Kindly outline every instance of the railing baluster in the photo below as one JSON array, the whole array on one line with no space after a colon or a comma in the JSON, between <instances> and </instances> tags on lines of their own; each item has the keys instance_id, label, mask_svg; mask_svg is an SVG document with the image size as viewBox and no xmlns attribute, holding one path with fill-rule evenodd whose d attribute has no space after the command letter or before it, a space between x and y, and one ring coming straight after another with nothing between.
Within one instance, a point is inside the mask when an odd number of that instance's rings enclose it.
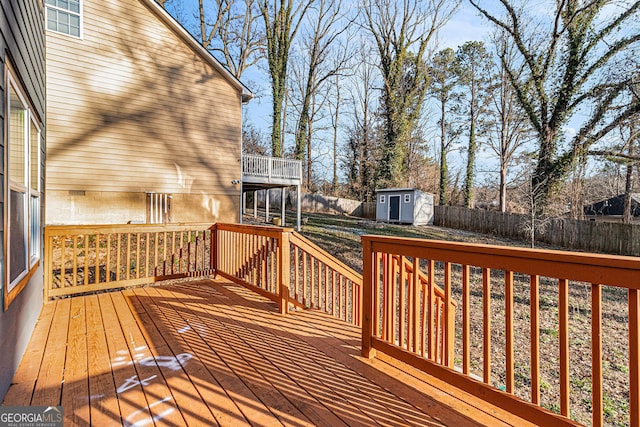
<instances>
[{"instance_id":1,"label":"railing baluster","mask_svg":"<svg viewBox=\"0 0 640 427\"><path fill-rule=\"evenodd\" d=\"M509 271L504 271L505 279L505 330L506 371L506 392L513 394L514 392L514 335L513 321L514 315L513 286L513 272Z\"/></svg>"},{"instance_id":2,"label":"railing baluster","mask_svg":"<svg viewBox=\"0 0 640 427\"><path fill-rule=\"evenodd\" d=\"M591 323L592 331L591 335L592 341L592 427L600 427L603 425L603 405L602 366L602 287L597 284L591 284Z\"/></svg>"},{"instance_id":3,"label":"railing baluster","mask_svg":"<svg viewBox=\"0 0 640 427\"><path fill-rule=\"evenodd\" d=\"M559 309L559 338L560 370L559 376L560 386L560 413L565 416L569 416L569 340L568 331L569 327L568 320L568 299L569 295L568 290L568 281L565 279L559 279L558 283L559 293L558 303Z\"/></svg>"},{"instance_id":4,"label":"railing baluster","mask_svg":"<svg viewBox=\"0 0 640 427\"><path fill-rule=\"evenodd\" d=\"M73 246L72 256L73 261L72 274L72 280L71 284L75 287L77 284L77 259L78 255L77 246L77 236L73 236L72 242Z\"/></svg>"},{"instance_id":5,"label":"railing baluster","mask_svg":"<svg viewBox=\"0 0 640 427\"><path fill-rule=\"evenodd\" d=\"M491 274L489 268L483 268L482 272L483 276L483 380L486 384L490 384L491 378L491 294L490 296L491 288Z\"/></svg>"},{"instance_id":6,"label":"railing baluster","mask_svg":"<svg viewBox=\"0 0 640 427\"><path fill-rule=\"evenodd\" d=\"M130 273L131 267L130 269L131 257L131 234L127 232L127 239L126 260L126 279L129 280L130 278Z\"/></svg>"},{"instance_id":7,"label":"railing baluster","mask_svg":"<svg viewBox=\"0 0 640 427\"><path fill-rule=\"evenodd\" d=\"M640 341L639 337L640 325L640 291L637 289L628 289L629 319L629 368L630 390L630 426L640 426Z\"/></svg>"},{"instance_id":8,"label":"railing baluster","mask_svg":"<svg viewBox=\"0 0 640 427\"><path fill-rule=\"evenodd\" d=\"M382 261L382 255L378 252L374 252L373 267L373 274L372 281L373 279L372 289L373 293L372 302L374 310L372 316L373 334L376 336L381 336L381 332L380 327L381 327L380 310L381 304L380 300L381 284L380 276L381 272L380 266ZM366 305L364 309L367 309Z\"/></svg>"},{"instance_id":9,"label":"railing baluster","mask_svg":"<svg viewBox=\"0 0 640 427\"><path fill-rule=\"evenodd\" d=\"M111 235L109 232L106 236L106 259L105 278L105 282L108 283L111 281L110 269L111 265Z\"/></svg>"},{"instance_id":10,"label":"railing baluster","mask_svg":"<svg viewBox=\"0 0 640 427\"><path fill-rule=\"evenodd\" d=\"M140 233L136 233L136 278L140 278Z\"/></svg>"},{"instance_id":11,"label":"railing baluster","mask_svg":"<svg viewBox=\"0 0 640 427\"><path fill-rule=\"evenodd\" d=\"M324 300L324 310L326 313L329 309L329 279L328 266L324 263L323 262L324 274L325 297Z\"/></svg>"},{"instance_id":12,"label":"railing baluster","mask_svg":"<svg viewBox=\"0 0 640 427\"><path fill-rule=\"evenodd\" d=\"M531 378L531 402L537 405L540 405L540 356L539 345L540 341L539 334L539 276L535 275L530 275L530 334L531 346L530 350Z\"/></svg>"},{"instance_id":13,"label":"railing baluster","mask_svg":"<svg viewBox=\"0 0 640 427\"><path fill-rule=\"evenodd\" d=\"M309 253L310 263L310 302L309 306L314 309L315 295L314 297L315 291L315 258L310 254Z\"/></svg>"},{"instance_id":14,"label":"railing baluster","mask_svg":"<svg viewBox=\"0 0 640 427\"><path fill-rule=\"evenodd\" d=\"M398 330L399 338L398 336L399 346L405 348L405 334L406 330L405 325L406 298L405 281L405 258L400 256L399 261L399 314L398 319L399 325Z\"/></svg>"},{"instance_id":15,"label":"railing baluster","mask_svg":"<svg viewBox=\"0 0 640 427\"><path fill-rule=\"evenodd\" d=\"M94 270L94 285L97 285L99 283L100 273L100 252L101 254L100 246L100 242L101 238L100 233L96 234L95 243L95 249L96 253L94 265L95 265Z\"/></svg>"},{"instance_id":16,"label":"railing baluster","mask_svg":"<svg viewBox=\"0 0 640 427\"><path fill-rule=\"evenodd\" d=\"M385 318L386 318L385 327L386 331L385 335L387 340L395 344L395 336L393 332L394 326L395 299L394 296L394 284L395 278L393 264L393 256L387 254L387 279L385 282L386 286L385 301L384 303L387 310Z\"/></svg>"},{"instance_id":17,"label":"railing baluster","mask_svg":"<svg viewBox=\"0 0 640 427\"><path fill-rule=\"evenodd\" d=\"M295 300L299 301L298 282L299 284L299 250L297 246L294 246L294 261L293 259L294 265L294 296Z\"/></svg>"},{"instance_id":18,"label":"railing baluster","mask_svg":"<svg viewBox=\"0 0 640 427\"><path fill-rule=\"evenodd\" d=\"M311 306L308 302L307 295L310 295L310 290L308 293L308 285L307 262L308 254L304 251L302 251L302 293L303 295L302 300L304 306Z\"/></svg>"},{"instance_id":19,"label":"railing baluster","mask_svg":"<svg viewBox=\"0 0 640 427\"><path fill-rule=\"evenodd\" d=\"M411 322L413 330L412 343L414 353L419 353L419 338L423 333L418 322L420 318L420 308L421 286L419 275L419 258L414 257L413 261L412 284L412 290L413 294L412 303L413 301L412 310L412 318Z\"/></svg>"},{"instance_id":20,"label":"railing baluster","mask_svg":"<svg viewBox=\"0 0 640 427\"><path fill-rule=\"evenodd\" d=\"M462 352L463 360L462 369L464 374L468 375L470 372L470 296L470 267L467 265L463 265L462 268L462 345L463 349Z\"/></svg>"},{"instance_id":21,"label":"railing baluster","mask_svg":"<svg viewBox=\"0 0 640 427\"><path fill-rule=\"evenodd\" d=\"M85 234L84 245L84 272L83 283L85 286L89 284L89 274L88 270L89 262L89 234Z\"/></svg>"},{"instance_id":22,"label":"railing baluster","mask_svg":"<svg viewBox=\"0 0 640 427\"><path fill-rule=\"evenodd\" d=\"M116 272L115 281L119 281L121 277L121 243L122 237L121 233L117 233L117 237L116 256Z\"/></svg>"},{"instance_id":23,"label":"railing baluster","mask_svg":"<svg viewBox=\"0 0 640 427\"><path fill-rule=\"evenodd\" d=\"M452 354L453 348L453 343L455 331L455 324L451 324L449 320L451 316L451 263L445 261L444 268L444 301L443 299L444 306L442 323L443 345L443 364L452 368L454 360L454 355Z\"/></svg>"},{"instance_id":24,"label":"railing baluster","mask_svg":"<svg viewBox=\"0 0 640 427\"><path fill-rule=\"evenodd\" d=\"M428 313L428 346L429 350L428 353L429 357L432 361L436 361L436 315L437 317L435 306L436 303L434 290L435 284L435 261L431 259L427 261L427 272L428 276L427 291L427 306L424 310Z\"/></svg>"}]
</instances>

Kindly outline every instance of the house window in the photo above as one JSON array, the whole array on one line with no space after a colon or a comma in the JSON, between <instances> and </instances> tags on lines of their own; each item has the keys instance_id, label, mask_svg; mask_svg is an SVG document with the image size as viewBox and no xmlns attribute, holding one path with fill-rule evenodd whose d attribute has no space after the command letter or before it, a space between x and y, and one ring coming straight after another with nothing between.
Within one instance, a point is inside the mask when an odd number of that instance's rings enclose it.
<instances>
[{"instance_id":1,"label":"house window","mask_svg":"<svg viewBox=\"0 0 640 427\"><path fill-rule=\"evenodd\" d=\"M46 11L47 29L57 32L77 37L80 37L81 9L80 0L46 0Z\"/></svg>"},{"instance_id":2,"label":"house window","mask_svg":"<svg viewBox=\"0 0 640 427\"><path fill-rule=\"evenodd\" d=\"M379 202L382 204L386 203L385 202L385 195L380 195L379 198Z\"/></svg>"},{"instance_id":3,"label":"house window","mask_svg":"<svg viewBox=\"0 0 640 427\"><path fill-rule=\"evenodd\" d=\"M404 197L404 203L410 203L411 199L411 198L410 194L405 194Z\"/></svg>"},{"instance_id":4,"label":"house window","mask_svg":"<svg viewBox=\"0 0 640 427\"><path fill-rule=\"evenodd\" d=\"M40 165L41 135L40 127L19 88L12 78L10 72L7 72L9 82L7 131L8 153L8 177L7 242L7 294L14 290L40 258L41 249L40 232L40 185L41 169Z\"/></svg>"}]
</instances>

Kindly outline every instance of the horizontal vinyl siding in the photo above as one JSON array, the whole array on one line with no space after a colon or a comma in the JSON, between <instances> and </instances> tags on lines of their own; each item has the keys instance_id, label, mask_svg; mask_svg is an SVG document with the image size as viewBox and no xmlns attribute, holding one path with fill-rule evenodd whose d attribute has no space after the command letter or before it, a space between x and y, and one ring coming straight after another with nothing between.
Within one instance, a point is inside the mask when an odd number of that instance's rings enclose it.
<instances>
[{"instance_id":1,"label":"horizontal vinyl siding","mask_svg":"<svg viewBox=\"0 0 640 427\"><path fill-rule=\"evenodd\" d=\"M0 359L0 402L2 401L25 350L40 312L43 301L43 277L42 266L36 270L20 293L16 295L7 310L3 309L4 303L1 299L4 294L5 278L5 233L6 212L5 197L7 186L4 168L5 155L9 150L5 148L5 113L7 92L5 85L5 66L9 61L14 68L13 77L20 82L23 87L33 112L42 123L45 119L45 72L43 16L40 10L38 0L1 0L0 8L0 136L0 179L0 242L0 259L2 263L0 270L0 341L3 350ZM41 194L41 201L44 205L44 198ZM44 164L44 154L41 158Z\"/></svg>"},{"instance_id":2,"label":"horizontal vinyl siding","mask_svg":"<svg viewBox=\"0 0 640 427\"><path fill-rule=\"evenodd\" d=\"M78 39L51 32L47 32L48 143L47 190L88 190L93 191L194 193L203 194L237 194L240 188L230 182L240 178L240 151L241 115L240 92L171 31L139 0L83 0L83 39Z\"/></svg>"},{"instance_id":3,"label":"horizontal vinyl siding","mask_svg":"<svg viewBox=\"0 0 640 427\"><path fill-rule=\"evenodd\" d=\"M21 82L25 86L26 94L40 120L44 120L45 100L44 46L43 17L40 13L37 0L13 0L1 2L2 14L1 30L4 40L4 46L8 50Z\"/></svg>"}]
</instances>

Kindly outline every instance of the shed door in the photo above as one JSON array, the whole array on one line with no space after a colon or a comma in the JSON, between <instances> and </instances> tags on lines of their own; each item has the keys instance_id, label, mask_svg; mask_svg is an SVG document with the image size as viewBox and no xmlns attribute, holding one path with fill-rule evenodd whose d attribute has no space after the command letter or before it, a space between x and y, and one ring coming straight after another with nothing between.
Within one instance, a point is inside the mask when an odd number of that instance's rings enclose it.
<instances>
[{"instance_id":1,"label":"shed door","mask_svg":"<svg viewBox=\"0 0 640 427\"><path fill-rule=\"evenodd\" d=\"M395 195L393 196L389 196L389 221L400 221L400 197L399 195Z\"/></svg>"}]
</instances>

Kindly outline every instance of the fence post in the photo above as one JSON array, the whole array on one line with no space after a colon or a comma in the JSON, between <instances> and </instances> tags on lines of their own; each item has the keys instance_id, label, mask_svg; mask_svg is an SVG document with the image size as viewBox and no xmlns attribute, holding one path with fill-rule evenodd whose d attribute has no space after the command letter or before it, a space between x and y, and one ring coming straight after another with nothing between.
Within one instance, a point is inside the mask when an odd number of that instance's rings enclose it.
<instances>
[{"instance_id":1,"label":"fence post","mask_svg":"<svg viewBox=\"0 0 640 427\"><path fill-rule=\"evenodd\" d=\"M214 278L217 276L218 272L218 226L216 222L211 228L211 244L210 255L211 259L210 261L211 267L214 272Z\"/></svg>"},{"instance_id":2,"label":"fence post","mask_svg":"<svg viewBox=\"0 0 640 427\"><path fill-rule=\"evenodd\" d=\"M374 310L378 308L373 306L373 300L372 295L374 286L372 272L372 243L367 236L362 236L363 259L362 294L362 305L361 307L362 319L361 323L362 327L362 356L370 359L375 357L376 351L371 346L371 342L373 327L372 322ZM376 276L375 280L379 280Z\"/></svg>"},{"instance_id":3,"label":"fence post","mask_svg":"<svg viewBox=\"0 0 640 427\"><path fill-rule=\"evenodd\" d=\"M290 230L283 230L278 241L278 250L279 254L278 261L279 293L280 298L279 301L279 310L281 314L288 314L289 294L290 270Z\"/></svg>"}]
</instances>

